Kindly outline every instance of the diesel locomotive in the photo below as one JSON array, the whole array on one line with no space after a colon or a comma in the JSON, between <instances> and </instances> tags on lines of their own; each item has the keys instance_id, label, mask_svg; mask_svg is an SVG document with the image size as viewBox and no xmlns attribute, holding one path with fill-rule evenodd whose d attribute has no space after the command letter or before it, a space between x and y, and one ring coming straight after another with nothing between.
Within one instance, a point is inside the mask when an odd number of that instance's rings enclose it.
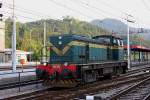
<instances>
[{"instance_id":1,"label":"diesel locomotive","mask_svg":"<svg viewBox=\"0 0 150 100\"><path fill-rule=\"evenodd\" d=\"M93 82L97 81L102 77L109 77L126 73L127 67L127 61L124 60L124 55L123 40L120 38L115 36L109 35L102 35L91 38L84 36L72 34L65 34L61 35L58 35L50 36L49 41L49 46L46 47L46 62L36 67L36 74L38 78L44 80L43 84L48 85L59 87L66 87L75 86L79 84Z\"/></svg>"}]
</instances>

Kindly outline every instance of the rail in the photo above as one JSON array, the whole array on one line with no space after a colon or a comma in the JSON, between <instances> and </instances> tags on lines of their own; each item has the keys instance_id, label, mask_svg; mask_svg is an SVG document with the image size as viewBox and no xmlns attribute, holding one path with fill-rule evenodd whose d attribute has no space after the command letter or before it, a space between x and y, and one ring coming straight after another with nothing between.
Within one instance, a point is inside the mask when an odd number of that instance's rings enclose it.
<instances>
[{"instance_id":1,"label":"rail","mask_svg":"<svg viewBox=\"0 0 150 100\"><path fill-rule=\"evenodd\" d=\"M18 87L19 89L19 93L22 86L30 85L35 84L37 85L35 86L39 86L36 84L42 83L42 80L38 80L35 73L35 69L34 71L25 71L21 72L23 71L14 72L0 73L0 75L1 81L0 79L1 83L0 86L0 90L8 89L10 88L14 88Z\"/></svg>"},{"instance_id":2,"label":"rail","mask_svg":"<svg viewBox=\"0 0 150 100\"><path fill-rule=\"evenodd\" d=\"M150 93L143 99L144 100L150 100Z\"/></svg>"},{"instance_id":3,"label":"rail","mask_svg":"<svg viewBox=\"0 0 150 100\"><path fill-rule=\"evenodd\" d=\"M87 84L83 86L82 85L78 87L74 88L70 90L67 89L63 90L59 89L61 88L55 90L51 88L51 89L46 88L46 89L39 90L28 93L18 95L11 97L6 98L7 100L10 99L12 100L13 99L23 100L36 99L40 100L45 99L50 99L52 100L58 98L56 99L61 98L58 100L65 100L63 99L67 100L72 99L81 95L89 93L96 93L94 92L101 90L99 89L104 89L110 87L115 86L119 84L123 84L124 82L124 84L129 82L141 79L143 80L148 75L149 78L149 73L142 73L144 74L139 73L139 75L136 74L132 76L129 75L128 78L126 75L124 76L119 77L112 80L108 80L100 81L95 83ZM49 91L46 90L48 89Z\"/></svg>"},{"instance_id":4,"label":"rail","mask_svg":"<svg viewBox=\"0 0 150 100\"><path fill-rule=\"evenodd\" d=\"M123 95L125 94L136 87L140 85L149 80L150 80L150 77L149 77L144 80L132 86L125 89L119 93L111 97L110 100L118 100L116 99Z\"/></svg>"}]
</instances>

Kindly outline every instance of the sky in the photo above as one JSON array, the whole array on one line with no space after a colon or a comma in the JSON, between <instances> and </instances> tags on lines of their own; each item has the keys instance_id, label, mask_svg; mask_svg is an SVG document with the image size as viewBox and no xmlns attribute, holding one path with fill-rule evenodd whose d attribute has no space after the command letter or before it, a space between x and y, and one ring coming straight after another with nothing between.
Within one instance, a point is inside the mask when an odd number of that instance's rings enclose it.
<instances>
[{"instance_id":1,"label":"sky","mask_svg":"<svg viewBox=\"0 0 150 100\"><path fill-rule=\"evenodd\" d=\"M27 22L42 19L52 18L53 19L63 19L65 15L66 16L70 16L76 18L80 20L87 21L89 22L95 19L99 19L101 20L107 18L111 18L118 19L124 22L126 22L125 20L127 17L127 14L134 16L132 17L128 17L130 20L134 20L136 22L129 25L131 26L140 27L150 28L150 0L15 0L15 12L16 20L22 22ZM0 10L4 15L5 18L12 16L12 1L14 0L0 0L2 3L3 1L3 8L1 9Z\"/></svg>"}]
</instances>

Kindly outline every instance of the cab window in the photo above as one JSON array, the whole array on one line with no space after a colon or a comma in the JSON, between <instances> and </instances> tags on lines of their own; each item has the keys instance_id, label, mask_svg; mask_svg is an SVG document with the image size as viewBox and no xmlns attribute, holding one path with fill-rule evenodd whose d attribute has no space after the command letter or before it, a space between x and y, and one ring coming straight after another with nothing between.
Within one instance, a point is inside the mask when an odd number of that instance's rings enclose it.
<instances>
[{"instance_id":1,"label":"cab window","mask_svg":"<svg viewBox=\"0 0 150 100\"><path fill-rule=\"evenodd\" d=\"M124 40L120 40L121 46L124 46L123 41Z\"/></svg>"},{"instance_id":2,"label":"cab window","mask_svg":"<svg viewBox=\"0 0 150 100\"><path fill-rule=\"evenodd\" d=\"M118 46L121 46L119 38L118 40L117 38Z\"/></svg>"},{"instance_id":3,"label":"cab window","mask_svg":"<svg viewBox=\"0 0 150 100\"><path fill-rule=\"evenodd\" d=\"M113 44L117 44L117 40L115 38L113 41Z\"/></svg>"}]
</instances>

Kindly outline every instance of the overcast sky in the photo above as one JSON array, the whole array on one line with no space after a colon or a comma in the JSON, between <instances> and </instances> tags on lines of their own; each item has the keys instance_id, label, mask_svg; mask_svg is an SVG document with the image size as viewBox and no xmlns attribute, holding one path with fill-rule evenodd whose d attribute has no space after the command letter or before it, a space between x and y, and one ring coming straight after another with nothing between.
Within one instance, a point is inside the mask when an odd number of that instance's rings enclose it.
<instances>
[{"instance_id":1,"label":"overcast sky","mask_svg":"<svg viewBox=\"0 0 150 100\"><path fill-rule=\"evenodd\" d=\"M130 14L135 17L133 18L137 21L136 22L134 25L134 26L139 27L145 27L150 28L150 0L15 0L16 10L16 16L18 21L23 21L23 22L36 20L39 19L43 18L44 19L49 18L58 19L62 19L63 17L68 15L81 20L90 22L91 21L95 19L113 18L118 19L122 21L125 21L122 19L126 18L125 12L126 13ZM3 9L0 10L1 11L4 13L5 17L11 16L12 10L12 5L11 5L13 0L0 0L1 1L4 3Z\"/></svg>"}]
</instances>

